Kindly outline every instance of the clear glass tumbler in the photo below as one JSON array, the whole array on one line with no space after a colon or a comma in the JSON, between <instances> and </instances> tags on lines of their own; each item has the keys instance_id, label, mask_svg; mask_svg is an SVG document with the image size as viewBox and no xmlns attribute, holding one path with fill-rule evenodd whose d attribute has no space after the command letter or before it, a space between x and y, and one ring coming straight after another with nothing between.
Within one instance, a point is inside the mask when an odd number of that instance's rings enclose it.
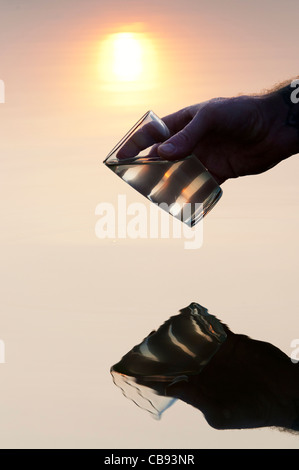
<instances>
[{"instance_id":1,"label":"clear glass tumbler","mask_svg":"<svg viewBox=\"0 0 299 470\"><path fill-rule=\"evenodd\" d=\"M191 155L181 160L169 161L161 158L157 152L158 146L170 137L170 132L163 121L152 111L148 111L133 127L114 148L104 160L105 165L136 190L161 208L191 227L201 220L212 208L220 198L222 194L221 188L195 155Z\"/></svg>"}]
</instances>

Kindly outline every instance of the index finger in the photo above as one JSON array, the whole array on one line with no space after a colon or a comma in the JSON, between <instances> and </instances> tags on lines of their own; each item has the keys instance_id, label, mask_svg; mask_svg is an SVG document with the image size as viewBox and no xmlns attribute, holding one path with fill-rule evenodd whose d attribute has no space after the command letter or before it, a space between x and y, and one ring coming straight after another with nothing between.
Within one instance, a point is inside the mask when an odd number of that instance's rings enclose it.
<instances>
[{"instance_id":1,"label":"index finger","mask_svg":"<svg viewBox=\"0 0 299 470\"><path fill-rule=\"evenodd\" d=\"M136 156L143 150L153 146L154 144L161 143L168 139L170 135L170 133L167 127L163 121L154 121L144 125L132 134L125 142L119 150L116 155L119 159L131 158Z\"/></svg>"}]
</instances>

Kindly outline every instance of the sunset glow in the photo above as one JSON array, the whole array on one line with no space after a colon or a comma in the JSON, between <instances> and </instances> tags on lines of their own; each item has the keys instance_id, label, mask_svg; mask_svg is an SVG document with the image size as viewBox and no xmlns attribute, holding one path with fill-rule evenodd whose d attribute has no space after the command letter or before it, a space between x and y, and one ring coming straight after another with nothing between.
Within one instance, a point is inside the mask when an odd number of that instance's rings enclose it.
<instances>
[{"instance_id":1,"label":"sunset glow","mask_svg":"<svg viewBox=\"0 0 299 470\"><path fill-rule=\"evenodd\" d=\"M114 91L141 90L152 88L156 75L156 61L155 52L152 41L145 33L135 32L119 32L108 35L101 43L99 67L99 72L101 81L104 88Z\"/></svg>"}]
</instances>

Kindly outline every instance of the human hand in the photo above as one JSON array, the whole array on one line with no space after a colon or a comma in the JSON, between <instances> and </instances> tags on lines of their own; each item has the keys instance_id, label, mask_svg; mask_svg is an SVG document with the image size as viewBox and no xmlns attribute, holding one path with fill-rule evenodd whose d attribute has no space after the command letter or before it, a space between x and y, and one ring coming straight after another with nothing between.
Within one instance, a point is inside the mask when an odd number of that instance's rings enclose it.
<instances>
[{"instance_id":1,"label":"human hand","mask_svg":"<svg viewBox=\"0 0 299 470\"><path fill-rule=\"evenodd\" d=\"M265 95L257 96L241 96L233 98L218 98L188 107L162 118L164 122L171 132L172 136L165 142L158 147L158 152L161 157L170 160L175 160L184 158L192 153L203 163L219 184L230 178L261 173L298 151L298 131L287 125L288 106L281 98L278 92Z\"/></svg>"}]
</instances>

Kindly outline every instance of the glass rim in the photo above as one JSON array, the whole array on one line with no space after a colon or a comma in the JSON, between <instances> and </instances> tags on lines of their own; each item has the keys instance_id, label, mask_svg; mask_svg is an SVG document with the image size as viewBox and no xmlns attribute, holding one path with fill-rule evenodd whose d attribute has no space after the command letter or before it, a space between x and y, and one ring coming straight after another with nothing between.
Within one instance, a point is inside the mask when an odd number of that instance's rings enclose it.
<instances>
[{"instance_id":1,"label":"glass rim","mask_svg":"<svg viewBox=\"0 0 299 470\"><path fill-rule=\"evenodd\" d=\"M145 120L148 116L152 115L156 118L160 120L160 119L152 110L148 110L131 128L124 136L109 153L103 162L105 164L109 159L123 144L135 131Z\"/></svg>"}]
</instances>

